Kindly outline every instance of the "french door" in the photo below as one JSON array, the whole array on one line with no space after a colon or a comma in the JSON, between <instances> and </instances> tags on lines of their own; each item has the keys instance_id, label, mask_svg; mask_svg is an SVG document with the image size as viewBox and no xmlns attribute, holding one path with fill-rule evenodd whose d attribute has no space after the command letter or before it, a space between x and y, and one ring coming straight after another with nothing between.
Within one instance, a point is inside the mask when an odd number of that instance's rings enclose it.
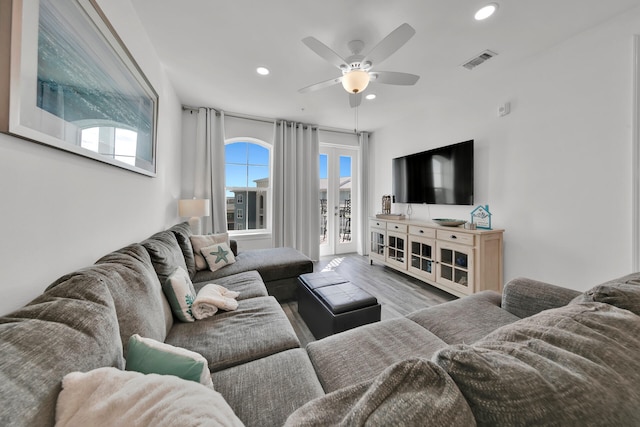
<instances>
[{"instance_id":1,"label":"french door","mask_svg":"<svg viewBox=\"0 0 640 427\"><path fill-rule=\"evenodd\" d=\"M352 149L325 145L321 144L319 160L320 182L320 256L356 252L357 229L357 196L358 180L357 149Z\"/></svg>"}]
</instances>

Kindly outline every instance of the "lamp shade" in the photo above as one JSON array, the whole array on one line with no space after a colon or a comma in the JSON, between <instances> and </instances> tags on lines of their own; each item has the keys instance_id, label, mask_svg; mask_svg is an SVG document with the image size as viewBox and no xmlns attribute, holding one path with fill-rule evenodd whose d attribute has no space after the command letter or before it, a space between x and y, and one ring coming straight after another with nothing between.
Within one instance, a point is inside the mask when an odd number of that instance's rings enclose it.
<instances>
[{"instance_id":1,"label":"lamp shade","mask_svg":"<svg viewBox=\"0 0 640 427\"><path fill-rule=\"evenodd\" d=\"M346 91L350 93L358 93L364 91L368 85L370 78L368 72L360 70L353 70L343 75L342 80L342 84Z\"/></svg>"},{"instance_id":2,"label":"lamp shade","mask_svg":"<svg viewBox=\"0 0 640 427\"><path fill-rule=\"evenodd\" d=\"M179 209L179 217L201 217L210 215L210 199L184 199L179 201L178 207Z\"/></svg>"}]
</instances>

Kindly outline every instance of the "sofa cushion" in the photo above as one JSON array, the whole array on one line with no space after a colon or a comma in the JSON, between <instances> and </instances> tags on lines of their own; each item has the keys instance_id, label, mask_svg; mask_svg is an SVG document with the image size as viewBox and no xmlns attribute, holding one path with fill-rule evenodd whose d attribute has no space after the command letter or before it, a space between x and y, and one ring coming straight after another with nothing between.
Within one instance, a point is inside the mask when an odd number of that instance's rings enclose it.
<instances>
[{"instance_id":1,"label":"sofa cushion","mask_svg":"<svg viewBox=\"0 0 640 427\"><path fill-rule=\"evenodd\" d=\"M308 273L313 271L313 264L311 260L300 252L292 248L271 248L267 249L260 249L245 251L238 253L235 263L215 272L207 270L197 272L193 282L199 282L210 281L233 274L253 270L257 270L265 283L284 278L297 278L301 274Z\"/></svg>"},{"instance_id":2,"label":"sofa cushion","mask_svg":"<svg viewBox=\"0 0 640 427\"><path fill-rule=\"evenodd\" d=\"M247 427L254 426L282 426L289 415L298 408L311 400L324 395L322 388L306 353L302 348L289 350L227 369L213 374L214 388L221 393L234 411Z\"/></svg>"},{"instance_id":3,"label":"sofa cushion","mask_svg":"<svg viewBox=\"0 0 640 427\"><path fill-rule=\"evenodd\" d=\"M433 334L412 321L404 318L397 318L363 326L353 329L312 342L307 345L307 351L326 393L364 381L371 380L392 364L411 357L418 357L429 358L436 351L446 346L445 342Z\"/></svg>"},{"instance_id":4,"label":"sofa cushion","mask_svg":"<svg viewBox=\"0 0 640 427\"><path fill-rule=\"evenodd\" d=\"M194 287L197 292L208 283L214 283L222 286L228 289L239 293L237 300L240 300L257 297L268 296L268 293L264 283L260 275L257 271L253 270L241 273L240 273L217 279L211 282L206 282L194 283Z\"/></svg>"},{"instance_id":5,"label":"sofa cushion","mask_svg":"<svg viewBox=\"0 0 640 427\"><path fill-rule=\"evenodd\" d=\"M95 266L89 268L98 269L109 278L106 282L113 297L116 309L125 356L129 339L132 335L137 334L160 341L164 340L173 323L173 317L167 300L164 295L159 281L151 262L149 254L140 244L133 244L119 250L106 255L97 261Z\"/></svg>"},{"instance_id":6,"label":"sofa cushion","mask_svg":"<svg viewBox=\"0 0 640 427\"><path fill-rule=\"evenodd\" d=\"M640 273L634 273L596 286L574 298L571 303L588 302L600 302L610 304L620 308L628 310L640 316Z\"/></svg>"},{"instance_id":7,"label":"sofa cushion","mask_svg":"<svg viewBox=\"0 0 640 427\"><path fill-rule=\"evenodd\" d=\"M196 271L195 257L190 238L192 234L191 228L188 222L182 222L171 227L169 230L174 233L177 242L182 252L188 272L192 279Z\"/></svg>"},{"instance_id":8,"label":"sofa cushion","mask_svg":"<svg viewBox=\"0 0 640 427\"><path fill-rule=\"evenodd\" d=\"M166 280L162 285L163 291L171 307L173 313L177 319L183 322L191 322L195 321L192 310L192 305L196 297L196 292L187 271L181 267L177 267L174 271Z\"/></svg>"},{"instance_id":9,"label":"sofa cushion","mask_svg":"<svg viewBox=\"0 0 640 427\"><path fill-rule=\"evenodd\" d=\"M173 232L167 230L155 234L141 243L149 253L153 266L158 276L160 283L164 283L169 275L174 271L176 267L181 267L188 271L182 251Z\"/></svg>"},{"instance_id":10,"label":"sofa cushion","mask_svg":"<svg viewBox=\"0 0 640 427\"><path fill-rule=\"evenodd\" d=\"M210 271L214 272L236 262L236 260L231 250L226 242L218 243L207 246L201 249L201 254L205 259Z\"/></svg>"},{"instance_id":11,"label":"sofa cushion","mask_svg":"<svg viewBox=\"0 0 640 427\"><path fill-rule=\"evenodd\" d=\"M454 380L469 403L479 425L640 425L640 412L637 404L640 393L640 317L628 311L603 303L584 303L548 310L499 329L473 345L458 345L443 349L434 356L433 360L445 369Z\"/></svg>"},{"instance_id":12,"label":"sofa cushion","mask_svg":"<svg viewBox=\"0 0 640 427\"><path fill-rule=\"evenodd\" d=\"M0 318L0 399L2 408L0 412L0 426L52 426L54 422L55 405L64 375L77 370L89 370L106 366L123 367L124 363L115 306L103 276L96 272L73 276L41 295L23 308Z\"/></svg>"},{"instance_id":13,"label":"sofa cushion","mask_svg":"<svg viewBox=\"0 0 640 427\"><path fill-rule=\"evenodd\" d=\"M419 310L408 315L406 317L428 330L449 344L472 343L498 328L521 319L500 307L501 295L493 291L483 291L463 298Z\"/></svg>"},{"instance_id":14,"label":"sofa cushion","mask_svg":"<svg viewBox=\"0 0 640 427\"><path fill-rule=\"evenodd\" d=\"M210 373L206 359L197 353L154 340L140 336L137 334L131 337L128 344L128 355L126 361L126 370L140 372L146 374L153 373L163 375L173 375L184 379L198 382L208 387L212 387L212 382Z\"/></svg>"},{"instance_id":15,"label":"sofa cushion","mask_svg":"<svg viewBox=\"0 0 640 427\"><path fill-rule=\"evenodd\" d=\"M420 359L408 359L390 366L373 380L341 389L306 404L291 415L286 422L285 426L322 426L333 425L356 426L422 426L426 425L443 426L475 426L476 424L470 408L454 382L439 366L428 360Z\"/></svg>"},{"instance_id":16,"label":"sofa cushion","mask_svg":"<svg viewBox=\"0 0 640 427\"><path fill-rule=\"evenodd\" d=\"M174 376L150 374L146 375L136 372L126 372L111 368L102 368L86 372L72 372L64 378L62 391L59 396L56 415L57 427L88 426L152 426L156 427L191 426L242 426L241 422L220 394L213 390L191 381L186 381Z\"/></svg>"},{"instance_id":17,"label":"sofa cushion","mask_svg":"<svg viewBox=\"0 0 640 427\"><path fill-rule=\"evenodd\" d=\"M206 358L212 372L220 370L289 349L299 347L299 341L283 310L273 297L258 297L239 301L238 310L227 312L219 312L211 317L191 323L176 323L164 342L200 353Z\"/></svg>"},{"instance_id":18,"label":"sofa cushion","mask_svg":"<svg viewBox=\"0 0 640 427\"><path fill-rule=\"evenodd\" d=\"M201 235L192 235L190 238L193 249L195 260L195 265L196 271L207 270L209 267L205 257L202 253L202 249L217 243L228 243L230 242L228 233L217 233L219 234Z\"/></svg>"}]
</instances>

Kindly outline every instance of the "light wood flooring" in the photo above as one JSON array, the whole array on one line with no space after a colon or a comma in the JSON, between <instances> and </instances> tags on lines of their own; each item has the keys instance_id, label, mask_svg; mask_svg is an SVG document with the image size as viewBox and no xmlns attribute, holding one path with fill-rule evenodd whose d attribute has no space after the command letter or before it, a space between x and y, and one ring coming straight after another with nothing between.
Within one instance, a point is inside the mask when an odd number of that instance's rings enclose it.
<instances>
[{"instance_id":1,"label":"light wood flooring","mask_svg":"<svg viewBox=\"0 0 640 427\"><path fill-rule=\"evenodd\" d=\"M319 261L314 263L314 272L332 270L353 283L376 297L381 305L381 320L401 317L416 310L456 299L456 297L418 280L375 262L371 266L368 257L355 254L346 254L327 257L321 257ZM298 313L296 300L281 304L299 339L302 347L315 340L304 321Z\"/></svg>"}]
</instances>

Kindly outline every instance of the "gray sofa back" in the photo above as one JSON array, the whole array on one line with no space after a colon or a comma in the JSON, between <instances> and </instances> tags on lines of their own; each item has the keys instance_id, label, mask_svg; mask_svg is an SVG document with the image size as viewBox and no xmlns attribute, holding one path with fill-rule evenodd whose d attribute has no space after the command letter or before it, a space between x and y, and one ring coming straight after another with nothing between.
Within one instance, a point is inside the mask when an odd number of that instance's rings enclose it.
<instances>
[{"instance_id":1,"label":"gray sofa back","mask_svg":"<svg viewBox=\"0 0 640 427\"><path fill-rule=\"evenodd\" d=\"M89 268L59 280L55 286L21 309L0 318L0 400L4 409L0 412L0 426L49 426L54 424L55 408L63 376L74 371L86 371L107 366L123 368L124 363L115 304L108 286L109 279L101 268Z\"/></svg>"}]
</instances>

